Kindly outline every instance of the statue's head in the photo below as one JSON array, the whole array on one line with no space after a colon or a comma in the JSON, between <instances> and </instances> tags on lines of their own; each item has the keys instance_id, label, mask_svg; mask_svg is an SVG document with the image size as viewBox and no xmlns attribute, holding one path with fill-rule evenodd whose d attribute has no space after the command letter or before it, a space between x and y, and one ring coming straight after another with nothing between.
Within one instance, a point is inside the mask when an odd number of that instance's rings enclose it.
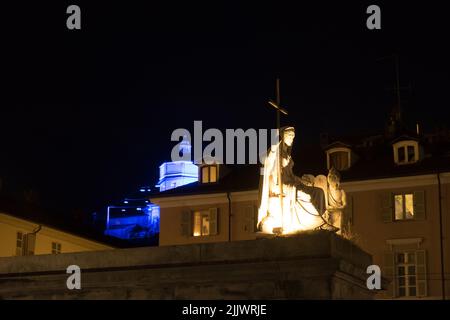
<instances>
[{"instance_id":1,"label":"statue's head","mask_svg":"<svg viewBox=\"0 0 450 320\"><path fill-rule=\"evenodd\" d=\"M293 143L293 141L295 137L295 128L293 127L291 127L287 126L289 127L284 127L280 129L283 141L288 147L291 147Z\"/></svg>"},{"instance_id":2,"label":"statue's head","mask_svg":"<svg viewBox=\"0 0 450 320\"><path fill-rule=\"evenodd\" d=\"M339 171L337 170L333 167L331 167L329 171L327 179L329 184L332 185L339 186L340 184L341 177Z\"/></svg>"}]
</instances>

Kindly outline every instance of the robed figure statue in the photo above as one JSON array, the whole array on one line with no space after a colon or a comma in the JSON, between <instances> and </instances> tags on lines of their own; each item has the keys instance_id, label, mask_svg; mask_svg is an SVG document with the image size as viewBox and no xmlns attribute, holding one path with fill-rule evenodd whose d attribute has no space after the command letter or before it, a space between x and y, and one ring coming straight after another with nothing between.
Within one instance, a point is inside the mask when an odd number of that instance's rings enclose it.
<instances>
[{"instance_id":1,"label":"robed figure statue","mask_svg":"<svg viewBox=\"0 0 450 320\"><path fill-rule=\"evenodd\" d=\"M296 176L293 172L294 163L291 156L291 151L293 142L295 135L295 129L292 127L284 127L280 129L280 142L269 149L267 156L264 162L264 172L261 196L261 201L258 216L258 227L262 232L267 233L289 234L301 231L321 228L330 230L337 231L327 220L328 215L326 198L328 186L327 179L325 176L314 177L310 175L305 175L301 177Z\"/></svg>"}]
</instances>

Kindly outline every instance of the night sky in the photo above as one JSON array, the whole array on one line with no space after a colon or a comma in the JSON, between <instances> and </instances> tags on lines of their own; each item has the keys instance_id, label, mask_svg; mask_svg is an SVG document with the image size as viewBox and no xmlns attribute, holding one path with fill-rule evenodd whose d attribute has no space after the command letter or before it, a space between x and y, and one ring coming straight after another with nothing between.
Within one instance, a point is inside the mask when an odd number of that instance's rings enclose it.
<instances>
[{"instance_id":1,"label":"night sky","mask_svg":"<svg viewBox=\"0 0 450 320\"><path fill-rule=\"evenodd\" d=\"M405 115L412 124L418 120L428 131L439 125L448 125L449 55L448 10L440 3L401 1L380 2L314 1L314 5L298 2L242 5L243 1L196 1L131 3L127 1L79 2L35 2L2 5L1 32L2 67L0 73L3 78L0 109L0 175L3 181L3 192L19 197L26 190L35 190L42 205L67 214L75 210L89 213L145 185L154 185L157 181L159 164L170 159L170 151L175 143L170 141L172 130L182 127L191 130L194 120L203 120L204 128L275 128L275 112L267 106L267 100L275 97L275 78L280 76L282 103L291 114L281 122L297 126L296 149L301 150L302 143L318 143L321 131L333 134L359 134L383 129L388 113L396 101L394 60L382 57L399 54L401 85L413 88L402 92L402 103ZM66 28L66 7L78 3L82 12L82 29L74 32ZM366 7L378 3L382 12L382 30L366 29Z\"/></svg>"}]
</instances>

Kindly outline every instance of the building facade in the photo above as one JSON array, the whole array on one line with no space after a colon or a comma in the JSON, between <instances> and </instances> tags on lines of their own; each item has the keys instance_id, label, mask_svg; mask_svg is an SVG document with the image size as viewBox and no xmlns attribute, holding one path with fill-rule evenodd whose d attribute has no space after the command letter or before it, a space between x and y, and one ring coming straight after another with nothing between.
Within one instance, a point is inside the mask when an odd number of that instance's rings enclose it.
<instances>
[{"instance_id":1,"label":"building facade","mask_svg":"<svg viewBox=\"0 0 450 320\"><path fill-rule=\"evenodd\" d=\"M380 266L383 275L391 280L388 290L378 293L378 299L441 299L450 296L450 245L448 236L450 232L450 143L450 135L435 134L429 135L407 134L389 127L385 134L347 139L322 139L322 148L315 153L307 151L316 167L298 164L302 173L326 174L331 165L340 170L342 177L342 186L347 194L347 205L343 218L343 227L348 237L364 250L372 254L374 263ZM149 199L160 207L160 246L197 243L248 240L258 237L256 222L259 204L260 178L258 166L238 166L212 165L219 174L217 180L213 182L203 179L201 166L199 181L170 191L153 194Z\"/></svg>"},{"instance_id":2,"label":"building facade","mask_svg":"<svg viewBox=\"0 0 450 320\"><path fill-rule=\"evenodd\" d=\"M114 247L90 239L43 225L5 213L0 213L0 234L1 238L0 245L0 257L53 254L106 250L110 250Z\"/></svg>"}]
</instances>

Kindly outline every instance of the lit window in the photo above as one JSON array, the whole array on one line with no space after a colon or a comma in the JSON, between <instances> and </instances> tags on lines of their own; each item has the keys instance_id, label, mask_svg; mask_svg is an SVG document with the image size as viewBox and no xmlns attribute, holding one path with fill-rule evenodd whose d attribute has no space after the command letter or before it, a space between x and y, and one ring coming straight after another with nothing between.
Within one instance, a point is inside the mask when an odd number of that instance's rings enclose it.
<instances>
[{"instance_id":1,"label":"lit window","mask_svg":"<svg viewBox=\"0 0 450 320\"><path fill-rule=\"evenodd\" d=\"M206 166L202 168L202 183L208 183L209 181L209 168L210 167Z\"/></svg>"},{"instance_id":2,"label":"lit window","mask_svg":"<svg viewBox=\"0 0 450 320\"><path fill-rule=\"evenodd\" d=\"M397 194L394 196L395 204L395 220L405 220L414 219L414 201L413 194Z\"/></svg>"},{"instance_id":3,"label":"lit window","mask_svg":"<svg viewBox=\"0 0 450 320\"><path fill-rule=\"evenodd\" d=\"M396 254L396 268L397 280L397 295L400 297L413 297L417 296L417 284L416 286L417 279L416 256L416 252L401 252Z\"/></svg>"},{"instance_id":4,"label":"lit window","mask_svg":"<svg viewBox=\"0 0 450 320\"><path fill-rule=\"evenodd\" d=\"M205 211L203 212L194 212L194 226L193 235L196 236L206 236L210 234L210 222L209 211Z\"/></svg>"},{"instance_id":5,"label":"lit window","mask_svg":"<svg viewBox=\"0 0 450 320\"><path fill-rule=\"evenodd\" d=\"M203 166L201 169L201 182L204 183L212 183L217 182L217 166L215 165L206 165L208 166Z\"/></svg>"},{"instance_id":6,"label":"lit window","mask_svg":"<svg viewBox=\"0 0 450 320\"><path fill-rule=\"evenodd\" d=\"M183 214L182 225L182 233L186 236L192 236L197 237L218 235L218 208L211 208L206 210L190 212L186 212Z\"/></svg>"},{"instance_id":7,"label":"lit window","mask_svg":"<svg viewBox=\"0 0 450 320\"><path fill-rule=\"evenodd\" d=\"M61 245L60 243L52 242L52 254L60 254L61 252Z\"/></svg>"}]
</instances>

